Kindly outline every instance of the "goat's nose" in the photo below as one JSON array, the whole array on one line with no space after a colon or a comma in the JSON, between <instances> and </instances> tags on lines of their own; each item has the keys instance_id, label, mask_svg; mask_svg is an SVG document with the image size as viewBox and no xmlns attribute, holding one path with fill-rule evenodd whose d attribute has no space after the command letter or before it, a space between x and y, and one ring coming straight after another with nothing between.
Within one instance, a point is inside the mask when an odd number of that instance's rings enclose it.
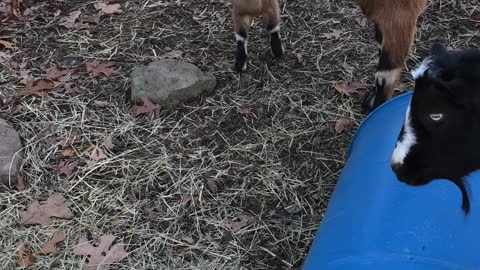
<instances>
[{"instance_id":1,"label":"goat's nose","mask_svg":"<svg viewBox=\"0 0 480 270\"><path fill-rule=\"evenodd\" d=\"M391 165L392 170L396 173L398 173L400 170L401 164L392 162Z\"/></svg>"},{"instance_id":2,"label":"goat's nose","mask_svg":"<svg viewBox=\"0 0 480 270\"><path fill-rule=\"evenodd\" d=\"M404 167L403 169L402 164L398 163L393 163L392 161L391 166L391 167L396 176L398 180L402 182L407 183L409 182L407 176L406 178Z\"/></svg>"}]
</instances>

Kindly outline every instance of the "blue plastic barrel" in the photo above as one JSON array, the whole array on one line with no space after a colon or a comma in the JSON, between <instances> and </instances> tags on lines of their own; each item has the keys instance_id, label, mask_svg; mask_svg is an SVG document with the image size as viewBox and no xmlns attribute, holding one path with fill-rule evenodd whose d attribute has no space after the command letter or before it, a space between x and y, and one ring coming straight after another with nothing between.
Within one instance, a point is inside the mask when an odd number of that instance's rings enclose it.
<instances>
[{"instance_id":1,"label":"blue plastic barrel","mask_svg":"<svg viewBox=\"0 0 480 270\"><path fill-rule=\"evenodd\" d=\"M405 112L412 95L410 91L393 99L379 107L369 115L356 132L350 147L346 164L330 200L328 208L303 266L303 270L364 270L368 269L407 270L443 270L480 269L480 205L475 196L480 192L480 173L474 173L468 179L472 192L470 197L472 209L469 216L465 216L461 208L462 197L458 188L449 181L436 180L425 186L419 187L412 187L398 181L390 167L390 158L405 117Z\"/></svg>"}]
</instances>

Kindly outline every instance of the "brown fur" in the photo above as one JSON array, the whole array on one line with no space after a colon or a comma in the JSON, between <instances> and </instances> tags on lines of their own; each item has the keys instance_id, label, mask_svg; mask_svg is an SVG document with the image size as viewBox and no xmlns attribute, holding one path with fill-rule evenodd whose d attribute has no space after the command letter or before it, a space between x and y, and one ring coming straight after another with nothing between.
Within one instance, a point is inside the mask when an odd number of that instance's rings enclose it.
<instances>
[{"instance_id":1,"label":"brown fur","mask_svg":"<svg viewBox=\"0 0 480 270\"><path fill-rule=\"evenodd\" d=\"M267 24L267 27L274 27L280 24L280 12L278 0L233 0L232 5L233 3L233 15L234 29L236 33L243 29L247 33L250 27L251 18L257 16L263 16Z\"/></svg>"},{"instance_id":2,"label":"brown fur","mask_svg":"<svg viewBox=\"0 0 480 270\"><path fill-rule=\"evenodd\" d=\"M424 11L428 0L356 0L362 10L369 20L376 24L383 36L381 47L382 51L388 52L389 60L391 67L390 72L385 70L377 72L376 79L381 78L385 79L385 88L376 90L382 91L387 100L391 98L393 94L394 88L402 70L405 60L409 53L413 44L416 31L416 25L418 18Z\"/></svg>"}]
</instances>

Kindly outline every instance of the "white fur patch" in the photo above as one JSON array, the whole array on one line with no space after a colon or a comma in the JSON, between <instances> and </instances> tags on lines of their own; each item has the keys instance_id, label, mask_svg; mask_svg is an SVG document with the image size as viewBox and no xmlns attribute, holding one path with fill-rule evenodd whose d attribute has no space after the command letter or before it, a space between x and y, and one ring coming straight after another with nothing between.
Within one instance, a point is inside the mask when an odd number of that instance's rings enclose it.
<instances>
[{"instance_id":1,"label":"white fur patch","mask_svg":"<svg viewBox=\"0 0 480 270\"><path fill-rule=\"evenodd\" d=\"M280 25L278 25L276 26L269 31L270 34L272 34L280 31Z\"/></svg>"},{"instance_id":2,"label":"white fur patch","mask_svg":"<svg viewBox=\"0 0 480 270\"><path fill-rule=\"evenodd\" d=\"M404 133L402 137L397 143L392 155L391 162L392 164L403 165L405 157L407 156L412 146L416 144L416 137L413 129L410 122L411 121L410 112L410 104L407 109L406 114L405 120L403 128Z\"/></svg>"},{"instance_id":3,"label":"white fur patch","mask_svg":"<svg viewBox=\"0 0 480 270\"><path fill-rule=\"evenodd\" d=\"M245 38L240 35L237 33L235 33L235 37L237 42L240 41L241 42L245 42Z\"/></svg>"},{"instance_id":4,"label":"white fur patch","mask_svg":"<svg viewBox=\"0 0 480 270\"><path fill-rule=\"evenodd\" d=\"M419 66L419 67L411 71L411 73L414 79L418 79L419 77L423 76L424 72L430 68L431 60L428 56L427 58L425 58Z\"/></svg>"},{"instance_id":5,"label":"white fur patch","mask_svg":"<svg viewBox=\"0 0 480 270\"><path fill-rule=\"evenodd\" d=\"M237 33L235 33L235 37L237 42L239 41L243 43L244 43L244 45L245 53L248 54L248 48L247 50L248 45L247 47L248 40L247 40ZM246 68L246 66L245 66L243 70L247 69Z\"/></svg>"}]
</instances>

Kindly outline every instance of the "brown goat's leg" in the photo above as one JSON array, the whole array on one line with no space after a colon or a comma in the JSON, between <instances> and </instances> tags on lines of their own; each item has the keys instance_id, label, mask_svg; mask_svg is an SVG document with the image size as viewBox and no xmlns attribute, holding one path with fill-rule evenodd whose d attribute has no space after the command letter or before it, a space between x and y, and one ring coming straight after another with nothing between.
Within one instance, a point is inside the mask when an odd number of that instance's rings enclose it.
<instances>
[{"instance_id":1,"label":"brown goat's leg","mask_svg":"<svg viewBox=\"0 0 480 270\"><path fill-rule=\"evenodd\" d=\"M368 96L364 101L364 106L367 110L371 110L379 106L379 105L392 98L396 84L400 76L405 60L409 53L412 46L416 29L416 18L413 18L411 21L398 23L390 22L389 25L385 25L379 24L376 32L382 35L382 42L378 66L375 75L375 88L374 93Z\"/></svg>"},{"instance_id":2,"label":"brown goat's leg","mask_svg":"<svg viewBox=\"0 0 480 270\"><path fill-rule=\"evenodd\" d=\"M247 55L248 32L250 28L251 21L251 17L247 15L241 16L235 15L235 11L233 16L235 36L237 47L236 56L236 60L233 68L235 72L240 72L246 69Z\"/></svg>"},{"instance_id":3,"label":"brown goat's leg","mask_svg":"<svg viewBox=\"0 0 480 270\"><path fill-rule=\"evenodd\" d=\"M281 40L280 33L280 9L279 4L277 0L271 0L271 7L269 7L265 15L265 21L267 26L267 30L270 35L270 41L272 53L273 57L277 58L281 57L284 51Z\"/></svg>"}]
</instances>

